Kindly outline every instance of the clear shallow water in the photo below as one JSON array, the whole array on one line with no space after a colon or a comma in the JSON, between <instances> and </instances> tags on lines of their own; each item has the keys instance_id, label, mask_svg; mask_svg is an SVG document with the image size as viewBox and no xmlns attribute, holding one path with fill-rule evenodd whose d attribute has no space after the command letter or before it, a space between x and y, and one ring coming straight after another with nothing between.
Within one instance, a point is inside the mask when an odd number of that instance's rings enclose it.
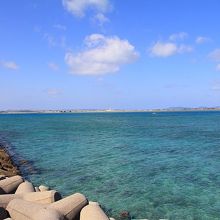
<instances>
[{"instance_id":1,"label":"clear shallow water","mask_svg":"<svg viewBox=\"0 0 220 220\"><path fill-rule=\"evenodd\" d=\"M43 183L55 188L65 195L78 191L82 192L91 200L97 200L109 210L116 219L120 210L128 210L135 218L148 218L154 220L161 218L184 220L198 219L199 220L220 219L220 112L188 112L184 113L122 113L58 114L0 115L0 138L10 142L14 150L25 158L31 160L40 173L27 176L36 186Z\"/></svg>"}]
</instances>

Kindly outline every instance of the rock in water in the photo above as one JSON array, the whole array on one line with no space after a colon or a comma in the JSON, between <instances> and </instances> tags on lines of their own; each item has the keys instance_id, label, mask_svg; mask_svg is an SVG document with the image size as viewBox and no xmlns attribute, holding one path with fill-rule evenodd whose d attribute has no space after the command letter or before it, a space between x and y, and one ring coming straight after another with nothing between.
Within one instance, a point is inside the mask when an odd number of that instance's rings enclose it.
<instances>
[{"instance_id":1,"label":"rock in water","mask_svg":"<svg viewBox=\"0 0 220 220\"><path fill-rule=\"evenodd\" d=\"M120 218L123 219L130 219L130 213L128 211L124 210L120 212Z\"/></svg>"}]
</instances>

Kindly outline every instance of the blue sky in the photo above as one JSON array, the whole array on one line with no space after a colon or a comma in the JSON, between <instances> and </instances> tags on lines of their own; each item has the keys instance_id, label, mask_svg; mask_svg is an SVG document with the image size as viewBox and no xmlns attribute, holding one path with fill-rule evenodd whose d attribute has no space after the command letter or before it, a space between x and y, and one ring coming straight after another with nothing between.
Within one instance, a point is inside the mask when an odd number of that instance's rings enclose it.
<instances>
[{"instance_id":1,"label":"blue sky","mask_svg":"<svg viewBox=\"0 0 220 220\"><path fill-rule=\"evenodd\" d=\"M0 6L0 110L13 109L86 109L102 108L123 109L140 109L161 108L175 106L195 107L200 106L220 106L220 31L219 27L220 15L220 4L218 0L186 0L182 1L168 0L51 0L44 1L34 0L13 1L9 0L1 0Z\"/></svg>"}]
</instances>

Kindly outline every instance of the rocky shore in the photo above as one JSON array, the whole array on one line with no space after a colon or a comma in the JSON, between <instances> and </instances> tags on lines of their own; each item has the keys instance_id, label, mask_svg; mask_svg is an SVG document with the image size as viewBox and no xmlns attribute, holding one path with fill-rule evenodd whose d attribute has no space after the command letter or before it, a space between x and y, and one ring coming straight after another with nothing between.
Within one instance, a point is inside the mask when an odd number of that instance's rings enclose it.
<instances>
[{"instance_id":1,"label":"rocky shore","mask_svg":"<svg viewBox=\"0 0 220 220\"><path fill-rule=\"evenodd\" d=\"M0 175L4 175L9 177L20 174L20 172L19 168L15 165L6 149L5 149L4 145L0 143Z\"/></svg>"},{"instance_id":2,"label":"rocky shore","mask_svg":"<svg viewBox=\"0 0 220 220\"><path fill-rule=\"evenodd\" d=\"M52 190L48 187L43 185L35 186L30 182L26 180L20 175L21 173L19 169L13 162L7 150L2 143L0 146L0 220L6 219L17 220L116 220L107 216L101 207L98 202L89 201L83 194L76 192L69 196L62 198L61 194L55 190Z\"/></svg>"}]
</instances>

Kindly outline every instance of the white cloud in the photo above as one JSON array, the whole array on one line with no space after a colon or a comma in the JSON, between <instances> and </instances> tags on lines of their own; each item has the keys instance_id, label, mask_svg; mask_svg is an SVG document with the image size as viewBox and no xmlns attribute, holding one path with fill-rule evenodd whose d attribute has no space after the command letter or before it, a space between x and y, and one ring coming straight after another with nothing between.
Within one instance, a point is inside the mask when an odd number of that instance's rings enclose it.
<instances>
[{"instance_id":1,"label":"white cloud","mask_svg":"<svg viewBox=\"0 0 220 220\"><path fill-rule=\"evenodd\" d=\"M134 46L130 44L127 40L122 40L116 36L111 37L107 37L103 35L99 34L93 34L85 38L85 47L83 51L76 54L70 52L66 53L65 57L65 61L70 68L70 72L74 74L85 75L102 75L119 71L121 65L133 62L137 59L139 55L135 50Z\"/></svg>"},{"instance_id":2,"label":"white cloud","mask_svg":"<svg viewBox=\"0 0 220 220\"><path fill-rule=\"evenodd\" d=\"M50 62L48 63L48 67L54 71L58 71L59 69L59 67L56 63Z\"/></svg>"},{"instance_id":3,"label":"white cloud","mask_svg":"<svg viewBox=\"0 0 220 220\"><path fill-rule=\"evenodd\" d=\"M67 11L71 12L74 15L79 17L83 17L85 15L85 11L88 9L94 9L99 12L103 13L107 11L110 7L110 4L108 0L62 0L63 4L63 5Z\"/></svg>"},{"instance_id":4,"label":"white cloud","mask_svg":"<svg viewBox=\"0 0 220 220\"><path fill-rule=\"evenodd\" d=\"M209 54L209 58L213 60L213 61L220 62L220 49L218 49L220 48L216 49Z\"/></svg>"},{"instance_id":5,"label":"white cloud","mask_svg":"<svg viewBox=\"0 0 220 220\"><path fill-rule=\"evenodd\" d=\"M169 39L170 41L183 40L187 38L188 36L189 35L185 32L181 32L177 33L170 35Z\"/></svg>"},{"instance_id":6,"label":"white cloud","mask_svg":"<svg viewBox=\"0 0 220 220\"><path fill-rule=\"evenodd\" d=\"M205 37L201 36L199 36L196 38L196 42L197 44L201 44L205 43L210 42L210 38Z\"/></svg>"},{"instance_id":7,"label":"white cloud","mask_svg":"<svg viewBox=\"0 0 220 220\"><path fill-rule=\"evenodd\" d=\"M194 51L193 50L193 48L191 46L182 44L180 45L179 45L178 49L178 53L186 53Z\"/></svg>"},{"instance_id":8,"label":"white cloud","mask_svg":"<svg viewBox=\"0 0 220 220\"><path fill-rule=\"evenodd\" d=\"M157 42L151 49L151 53L153 56L166 57L173 55L176 53L177 53L178 48L177 48L176 44L167 42L168 43Z\"/></svg>"},{"instance_id":9,"label":"white cloud","mask_svg":"<svg viewBox=\"0 0 220 220\"><path fill-rule=\"evenodd\" d=\"M220 71L220 64L217 64L216 69L218 71Z\"/></svg>"},{"instance_id":10,"label":"white cloud","mask_svg":"<svg viewBox=\"0 0 220 220\"><path fill-rule=\"evenodd\" d=\"M53 26L53 27L59 30L61 30L65 31L66 30L66 26L60 24L56 24L54 25Z\"/></svg>"},{"instance_id":11,"label":"white cloud","mask_svg":"<svg viewBox=\"0 0 220 220\"><path fill-rule=\"evenodd\" d=\"M101 26L105 23L106 23L110 21L103 13L99 13L94 16L94 21L96 22Z\"/></svg>"},{"instance_id":12,"label":"white cloud","mask_svg":"<svg viewBox=\"0 0 220 220\"><path fill-rule=\"evenodd\" d=\"M2 66L4 68L12 70L16 70L20 67L13 61L0 61L0 66Z\"/></svg>"},{"instance_id":13,"label":"white cloud","mask_svg":"<svg viewBox=\"0 0 220 220\"><path fill-rule=\"evenodd\" d=\"M55 37L48 33L44 33L43 36L43 37L48 43L49 47L57 47L66 48L66 38L65 36Z\"/></svg>"},{"instance_id":14,"label":"white cloud","mask_svg":"<svg viewBox=\"0 0 220 220\"><path fill-rule=\"evenodd\" d=\"M152 56L162 57L166 57L171 56L178 53L183 53L190 52L194 49L190 46L186 45L178 45L174 43L168 42L156 42L150 50Z\"/></svg>"},{"instance_id":15,"label":"white cloud","mask_svg":"<svg viewBox=\"0 0 220 220\"><path fill-rule=\"evenodd\" d=\"M220 48L218 48L216 49L210 53L209 53L208 57L213 61L218 63L216 67L216 71L220 71L220 62L219 64L220 60Z\"/></svg>"}]
</instances>

